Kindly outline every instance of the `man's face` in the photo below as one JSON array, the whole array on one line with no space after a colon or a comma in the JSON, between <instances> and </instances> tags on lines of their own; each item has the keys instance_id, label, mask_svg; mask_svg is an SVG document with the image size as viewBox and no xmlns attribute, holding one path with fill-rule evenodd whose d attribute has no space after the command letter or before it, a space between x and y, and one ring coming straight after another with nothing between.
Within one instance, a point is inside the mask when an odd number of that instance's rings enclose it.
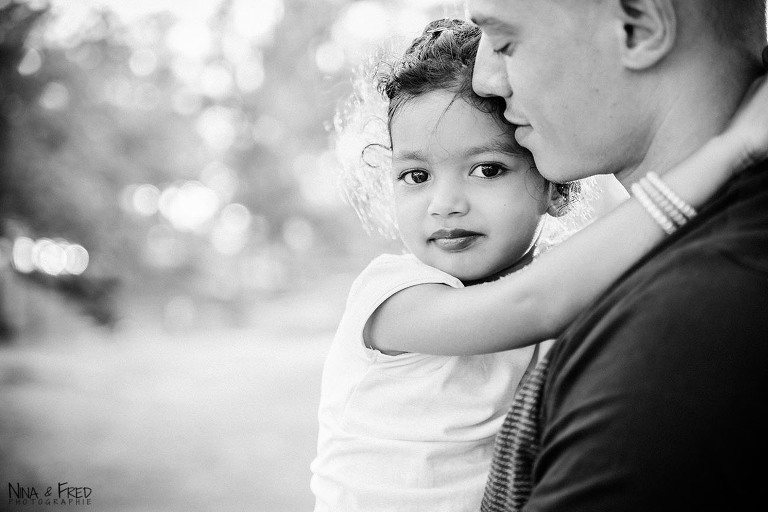
<instances>
[{"instance_id":1,"label":"man's face","mask_svg":"<svg viewBox=\"0 0 768 512\"><path fill-rule=\"evenodd\" d=\"M532 152L542 176L553 181L562 182L597 174L614 172L630 164L637 135L632 112L638 107L629 108L626 93L626 78L619 59L620 23L612 18L611 3L579 0L468 0L470 15L483 31L475 67L473 86L478 94L502 96L508 105L504 116L519 127L515 135L518 142Z\"/></svg>"}]
</instances>

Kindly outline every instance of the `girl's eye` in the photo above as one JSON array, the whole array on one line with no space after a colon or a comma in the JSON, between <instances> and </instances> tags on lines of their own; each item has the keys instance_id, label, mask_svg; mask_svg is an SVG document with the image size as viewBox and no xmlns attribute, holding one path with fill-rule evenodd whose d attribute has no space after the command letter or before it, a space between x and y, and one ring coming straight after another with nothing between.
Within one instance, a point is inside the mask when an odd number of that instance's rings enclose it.
<instances>
[{"instance_id":1,"label":"girl's eye","mask_svg":"<svg viewBox=\"0 0 768 512\"><path fill-rule=\"evenodd\" d=\"M475 166L470 173L470 176L474 176L483 178L488 179L497 177L503 174L506 170L505 168L497 164L480 164Z\"/></svg>"},{"instance_id":2,"label":"girl's eye","mask_svg":"<svg viewBox=\"0 0 768 512\"><path fill-rule=\"evenodd\" d=\"M411 170L403 172L399 175L398 180L404 181L406 183L412 185L420 184L426 182L429 178L429 172L422 170Z\"/></svg>"}]
</instances>

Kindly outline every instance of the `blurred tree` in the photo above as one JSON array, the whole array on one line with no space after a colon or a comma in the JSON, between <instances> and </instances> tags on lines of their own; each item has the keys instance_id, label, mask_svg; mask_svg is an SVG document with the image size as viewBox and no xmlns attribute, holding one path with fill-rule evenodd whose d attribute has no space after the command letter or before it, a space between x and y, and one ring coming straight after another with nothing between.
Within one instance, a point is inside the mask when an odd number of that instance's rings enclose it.
<instances>
[{"instance_id":1,"label":"blurred tree","mask_svg":"<svg viewBox=\"0 0 768 512\"><path fill-rule=\"evenodd\" d=\"M130 19L108 8L126 5L104 0L74 3L52 0L53 8L39 9L40 1L0 0L0 240L19 236L59 238L82 244L90 254L90 266L81 277L25 274L24 278L74 297L98 322L110 324L132 306L154 315L195 302L218 301L223 309L235 309L281 290L306 285L336 264L342 268L359 247L377 244L365 236L351 211L338 201L332 181L335 163L326 128L351 88L351 75L357 58L389 33L384 18L394 27L410 21L442 14L440 2L428 2L420 9L403 0L387 3L374 0L221 0L192 5L180 1L181 10L158 10ZM182 12L207 6L216 8L196 18Z\"/></svg>"},{"instance_id":2,"label":"blurred tree","mask_svg":"<svg viewBox=\"0 0 768 512\"><path fill-rule=\"evenodd\" d=\"M72 87L82 86L82 81L66 67L56 65L43 50L27 46L30 34L47 15L46 9L33 9L27 3L6 3L0 11L0 236L12 239L21 235L47 236L51 238L75 240L89 247L98 248L99 238L110 229L109 209L102 206L111 199L104 186L109 180L99 180L100 174L87 164L98 165L80 143L72 143L77 134L77 105L70 105ZM23 274L23 278L62 293L78 302L87 313L100 323L111 324L115 318L114 306L111 299L118 280L109 273L92 272L82 276L61 275L55 278L39 273ZM0 334L9 335L11 331L7 319L0 318ZM24 68L40 67L40 73L20 73Z\"/></svg>"},{"instance_id":3,"label":"blurred tree","mask_svg":"<svg viewBox=\"0 0 768 512\"><path fill-rule=\"evenodd\" d=\"M0 10L0 221L4 219L9 199L9 185L4 172L9 166L9 157L8 153L10 132L9 114L14 110L12 91L12 78L16 71L16 67L23 54L22 50L24 41L39 13L34 13L20 6L7 5ZM5 295L3 287L5 283L2 273L5 269L0 264L0 341L12 335L13 330L10 323L3 313L5 309L4 305ZM4 222L0 222L0 240L5 235Z\"/></svg>"}]
</instances>

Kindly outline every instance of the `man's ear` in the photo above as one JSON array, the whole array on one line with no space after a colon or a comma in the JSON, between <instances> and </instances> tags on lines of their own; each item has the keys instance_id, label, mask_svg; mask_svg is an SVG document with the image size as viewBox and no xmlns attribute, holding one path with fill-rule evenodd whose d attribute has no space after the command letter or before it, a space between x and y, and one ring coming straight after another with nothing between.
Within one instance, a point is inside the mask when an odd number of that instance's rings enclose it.
<instances>
[{"instance_id":1,"label":"man's ear","mask_svg":"<svg viewBox=\"0 0 768 512\"><path fill-rule=\"evenodd\" d=\"M621 23L620 48L622 62L627 69L638 70L649 68L655 65L665 57L674 46L677 33L677 19L672 0L614 0Z\"/></svg>"}]
</instances>

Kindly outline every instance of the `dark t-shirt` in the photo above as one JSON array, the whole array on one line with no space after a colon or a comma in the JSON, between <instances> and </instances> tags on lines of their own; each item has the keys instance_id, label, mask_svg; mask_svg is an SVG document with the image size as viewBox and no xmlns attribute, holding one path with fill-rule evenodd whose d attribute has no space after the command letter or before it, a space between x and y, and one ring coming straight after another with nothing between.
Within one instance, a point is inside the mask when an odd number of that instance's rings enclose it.
<instances>
[{"instance_id":1,"label":"dark t-shirt","mask_svg":"<svg viewBox=\"0 0 768 512\"><path fill-rule=\"evenodd\" d=\"M768 398L768 165L764 164L731 180L700 212L696 218L628 272L563 334L550 353L551 363L544 387L541 417L541 449L533 469L533 490L525 511L553 511L764 510L768 505L768 429L762 419Z\"/></svg>"}]
</instances>

